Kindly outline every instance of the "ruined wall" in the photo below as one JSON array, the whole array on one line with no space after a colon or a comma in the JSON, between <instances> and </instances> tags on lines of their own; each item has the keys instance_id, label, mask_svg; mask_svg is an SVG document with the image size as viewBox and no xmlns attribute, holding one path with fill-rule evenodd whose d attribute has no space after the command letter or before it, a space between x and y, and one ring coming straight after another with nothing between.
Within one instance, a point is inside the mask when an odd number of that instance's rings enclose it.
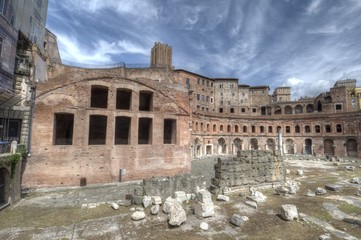
<instances>
[{"instance_id":1,"label":"ruined wall","mask_svg":"<svg viewBox=\"0 0 361 240\"><path fill-rule=\"evenodd\" d=\"M87 184L141 179L156 176L169 176L182 173L186 173L190 170L189 143L190 136L188 128L189 116L189 110L184 102L188 102L188 93L175 88L141 76L142 71L138 71L136 79L132 79L119 77L124 69L95 70L87 69L76 69L59 65L59 69L54 69L53 76L48 82L39 84L37 94L33 125L31 156L26 164L23 179L23 185L27 187L40 186L79 185L81 180L86 178ZM57 144L56 139L56 114L70 114L74 116L72 137L68 139L72 142ZM105 142L100 144L89 144L91 116L106 116ZM116 143L116 117L130 117L129 139L125 145ZM100 86L107 88L107 106L103 108L91 106L92 86ZM140 118L151 119L149 143L145 144L139 144ZM124 89L131 92L130 109L117 109L117 89ZM176 122L175 129L174 142L164 144L165 119L170 119ZM144 111L140 110L140 92L152 93L151 109Z\"/></svg>"},{"instance_id":2,"label":"ruined wall","mask_svg":"<svg viewBox=\"0 0 361 240\"><path fill-rule=\"evenodd\" d=\"M243 185L255 185L265 183L278 183L284 180L284 172L283 161L279 153L270 151L260 151L262 150L255 151L239 151L237 156L225 158L218 158L218 162L215 165L215 177L212 181L213 188L223 189Z\"/></svg>"}]
</instances>

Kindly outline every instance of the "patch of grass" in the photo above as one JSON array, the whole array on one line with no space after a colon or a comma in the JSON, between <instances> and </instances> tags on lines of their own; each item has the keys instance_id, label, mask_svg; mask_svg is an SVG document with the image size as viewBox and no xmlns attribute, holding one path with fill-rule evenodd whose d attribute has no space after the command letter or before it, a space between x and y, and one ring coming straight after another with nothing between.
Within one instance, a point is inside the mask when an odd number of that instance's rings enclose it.
<instances>
[{"instance_id":1,"label":"patch of grass","mask_svg":"<svg viewBox=\"0 0 361 240\"><path fill-rule=\"evenodd\" d=\"M109 205L105 204L92 209L81 209L80 207L58 208L47 208L33 207L25 206L27 207L8 208L0 212L0 229L10 228L11 227L30 227L41 228L57 226L63 226L72 224L86 220L100 218L110 216L118 215L129 211L127 208L123 207L116 211L112 209Z\"/></svg>"},{"instance_id":2,"label":"patch of grass","mask_svg":"<svg viewBox=\"0 0 361 240\"><path fill-rule=\"evenodd\" d=\"M361 215L361 208L358 207L351 204L346 203L342 203L338 206L339 210L340 210L348 214L352 214Z\"/></svg>"}]
</instances>

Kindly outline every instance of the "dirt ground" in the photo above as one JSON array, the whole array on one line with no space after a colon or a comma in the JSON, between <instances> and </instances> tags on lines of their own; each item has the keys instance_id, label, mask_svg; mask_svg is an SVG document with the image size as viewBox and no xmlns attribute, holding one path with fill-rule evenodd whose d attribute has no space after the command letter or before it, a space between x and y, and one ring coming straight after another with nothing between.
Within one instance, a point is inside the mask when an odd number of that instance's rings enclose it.
<instances>
[{"instance_id":1,"label":"dirt ground","mask_svg":"<svg viewBox=\"0 0 361 240\"><path fill-rule=\"evenodd\" d=\"M150 214L149 208L145 209L146 218L140 221L132 221L130 207L121 206L119 210L113 210L107 202L101 202L92 208L82 208L80 202L73 200L67 202L65 198L69 198L66 192L39 192L30 194L20 202L7 208L0 212L0 239L100 239L185 239L189 240L202 239L303 239L318 239L321 235L329 233L332 239L361 239L361 226L355 223L350 223L343 221L343 217L361 217L361 197L356 195L357 190L361 185L350 183L350 179L354 177L361 177L361 160L337 163L326 161L314 161L286 160L285 165L290 171L286 178L300 183L300 189L296 194L283 196L275 194L273 188L259 189L267 198L267 202L258 204L257 210L245 205L246 198L235 193L229 196L230 202L216 201L216 196L212 196L215 207L215 216L201 219L194 216L194 199L182 205L187 212L187 221L179 227L170 227L167 222L167 215L162 212L154 216ZM280 216L282 204L294 204L300 214L300 219L296 221L285 221ZM323 187L327 184L337 184L342 186L341 191L337 192L329 191L324 195L309 197L305 195L308 189L315 191L317 187ZM236 227L230 223L231 216L235 213L249 217L249 221L240 227ZM209 224L209 230L200 230L200 225L203 221ZM347 171L344 166L355 165L356 171ZM93 189L87 193L99 196L99 189ZM296 175L299 169L304 170L304 176ZM212 169L214 161L210 159L208 169ZM107 194L103 187L101 194ZM80 190L71 190L73 194Z\"/></svg>"}]
</instances>

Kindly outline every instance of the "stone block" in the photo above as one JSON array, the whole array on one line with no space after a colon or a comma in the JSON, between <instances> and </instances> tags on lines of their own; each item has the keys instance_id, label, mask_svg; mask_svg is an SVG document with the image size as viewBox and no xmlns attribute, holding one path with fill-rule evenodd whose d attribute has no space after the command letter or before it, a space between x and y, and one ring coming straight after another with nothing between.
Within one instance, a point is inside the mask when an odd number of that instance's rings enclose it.
<instances>
[{"instance_id":1,"label":"stone block","mask_svg":"<svg viewBox=\"0 0 361 240\"><path fill-rule=\"evenodd\" d=\"M336 184L328 184L326 186L325 184L325 188L328 190L333 191L340 191L341 190L341 186Z\"/></svg>"},{"instance_id":2,"label":"stone block","mask_svg":"<svg viewBox=\"0 0 361 240\"><path fill-rule=\"evenodd\" d=\"M152 198L152 204L155 205L161 205L162 204L162 200L160 196L154 196L150 197Z\"/></svg>"},{"instance_id":3,"label":"stone block","mask_svg":"<svg viewBox=\"0 0 361 240\"><path fill-rule=\"evenodd\" d=\"M205 189L204 189L197 191L197 201L204 203L212 203L211 194L210 192Z\"/></svg>"},{"instance_id":4,"label":"stone block","mask_svg":"<svg viewBox=\"0 0 361 240\"><path fill-rule=\"evenodd\" d=\"M204 218L214 216L214 206L212 202L210 203L201 203L203 202L196 201L195 206L195 215L199 217L203 217Z\"/></svg>"},{"instance_id":5,"label":"stone block","mask_svg":"<svg viewBox=\"0 0 361 240\"><path fill-rule=\"evenodd\" d=\"M286 204L281 206L281 216L282 216L284 220L289 221L295 220L299 218L298 213L297 207L295 205L287 204Z\"/></svg>"},{"instance_id":6,"label":"stone block","mask_svg":"<svg viewBox=\"0 0 361 240\"><path fill-rule=\"evenodd\" d=\"M180 203L176 200L174 200L174 204L170 207L168 218L169 218L169 224L172 226L179 226L187 220L185 211L182 207L181 203Z\"/></svg>"},{"instance_id":7,"label":"stone block","mask_svg":"<svg viewBox=\"0 0 361 240\"><path fill-rule=\"evenodd\" d=\"M252 201L245 201L245 204L255 209L257 209L257 207L258 207L256 202Z\"/></svg>"},{"instance_id":8,"label":"stone block","mask_svg":"<svg viewBox=\"0 0 361 240\"><path fill-rule=\"evenodd\" d=\"M118 210L119 209L119 205L117 203L113 202L112 201L111 206L114 210Z\"/></svg>"},{"instance_id":9,"label":"stone block","mask_svg":"<svg viewBox=\"0 0 361 240\"><path fill-rule=\"evenodd\" d=\"M241 216L237 214L233 214L230 221L233 225L240 227L241 226L250 219L246 216Z\"/></svg>"},{"instance_id":10,"label":"stone block","mask_svg":"<svg viewBox=\"0 0 361 240\"><path fill-rule=\"evenodd\" d=\"M186 193L183 191L178 191L174 192L174 198L182 204L183 202L187 201Z\"/></svg>"},{"instance_id":11,"label":"stone block","mask_svg":"<svg viewBox=\"0 0 361 240\"><path fill-rule=\"evenodd\" d=\"M160 206L159 205L155 205L151 207L150 212L152 215L157 215L159 212Z\"/></svg>"},{"instance_id":12,"label":"stone block","mask_svg":"<svg viewBox=\"0 0 361 240\"><path fill-rule=\"evenodd\" d=\"M223 201L228 202L230 198L228 196L222 195L217 195L217 200L219 201Z\"/></svg>"},{"instance_id":13,"label":"stone block","mask_svg":"<svg viewBox=\"0 0 361 240\"><path fill-rule=\"evenodd\" d=\"M143 196L143 204L144 208L147 208L152 202L152 198L148 196Z\"/></svg>"},{"instance_id":14,"label":"stone block","mask_svg":"<svg viewBox=\"0 0 361 240\"><path fill-rule=\"evenodd\" d=\"M137 221L144 219L146 215L145 214L143 211L134 211L136 212L132 213L131 218L132 220Z\"/></svg>"}]
</instances>

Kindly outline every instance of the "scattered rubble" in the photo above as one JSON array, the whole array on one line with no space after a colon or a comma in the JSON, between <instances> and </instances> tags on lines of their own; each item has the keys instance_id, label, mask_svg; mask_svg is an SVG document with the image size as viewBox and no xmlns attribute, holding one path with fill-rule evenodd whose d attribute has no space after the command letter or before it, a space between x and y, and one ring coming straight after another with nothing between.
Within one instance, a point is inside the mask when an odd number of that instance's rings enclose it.
<instances>
[{"instance_id":1,"label":"scattered rubble","mask_svg":"<svg viewBox=\"0 0 361 240\"><path fill-rule=\"evenodd\" d=\"M187 220L186 215L186 213L181 204L181 203L176 200L173 201L174 204L170 207L168 217L170 226L179 226Z\"/></svg>"},{"instance_id":2,"label":"scattered rubble","mask_svg":"<svg viewBox=\"0 0 361 240\"><path fill-rule=\"evenodd\" d=\"M143 196L143 204L144 208L147 208L152 202L152 198L148 196Z\"/></svg>"},{"instance_id":3,"label":"scattered rubble","mask_svg":"<svg viewBox=\"0 0 361 240\"><path fill-rule=\"evenodd\" d=\"M233 225L240 227L241 226L250 219L246 216L241 216L237 214L233 214L230 221Z\"/></svg>"},{"instance_id":4,"label":"scattered rubble","mask_svg":"<svg viewBox=\"0 0 361 240\"><path fill-rule=\"evenodd\" d=\"M152 204L155 205L161 205L162 203L161 197L159 196L152 196Z\"/></svg>"},{"instance_id":5,"label":"scattered rubble","mask_svg":"<svg viewBox=\"0 0 361 240\"><path fill-rule=\"evenodd\" d=\"M327 193L328 192L324 189L320 187L319 186L316 190L315 194L318 195L323 195Z\"/></svg>"},{"instance_id":6,"label":"scattered rubble","mask_svg":"<svg viewBox=\"0 0 361 240\"><path fill-rule=\"evenodd\" d=\"M355 171L356 169L356 167L354 166L345 166L345 170L351 171Z\"/></svg>"},{"instance_id":7,"label":"scattered rubble","mask_svg":"<svg viewBox=\"0 0 361 240\"><path fill-rule=\"evenodd\" d=\"M248 198L248 200L256 202L257 204L260 203L266 202L267 197L261 192L253 190L251 190L251 195L246 197L247 200Z\"/></svg>"},{"instance_id":8,"label":"scattered rubble","mask_svg":"<svg viewBox=\"0 0 361 240\"><path fill-rule=\"evenodd\" d=\"M179 202L182 204L183 202L187 201L186 193L183 191L177 191L175 192L174 193L174 198Z\"/></svg>"},{"instance_id":9,"label":"scattered rubble","mask_svg":"<svg viewBox=\"0 0 361 240\"><path fill-rule=\"evenodd\" d=\"M329 184L325 185L325 187L326 189L331 191L335 191L339 192L341 190L341 186L336 184Z\"/></svg>"},{"instance_id":10,"label":"scattered rubble","mask_svg":"<svg viewBox=\"0 0 361 240\"><path fill-rule=\"evenodd\" d=\"M299 218L297 208L295 205L287 204L281 206L281 214L284 220L288 221L297 220Z\"/></svg>"},{"instance_id":11,"label":"scattered rubble","mask_svg":"<svg viewBox=\"0 0 361 240\"><path fill-rule=\"evenodd\" d=\"M258 207L256 202L252 201L245 201L245 204L255 209L259 208Z\"/></svg>"},{"instance_id":12,"label":"scattered rubble","mask_svg":"<svg viewBox=\"0 0 361 240\"><path fill-rule=\"evenodd\" d=\"M314 192L309 189L308 188L306 195L308 197L314 197L316 195L315 192Z\"/></svg>"},{"instance_id":13,"label":"scattered rubble","mask_svg":"<svg viewBox=\"0 0 361 240\"><path fill-rule=\"evenodd\" d=\"M145 217L146 216L144 211L134 211L136 212L132 213L131 218L132 220L137 221L144 219Z\"/></svg>"},{"instance_id":14,"label":"scattered rubble","mask_svg":"<svg viewBox=\"0 0 361 240\"><path fill-rule=\"evenodd\" d=\"M359 177L355 177L351 179L350 182L356 184L361 184L361 178Z\"/></svg>"},{"instance_id":15,"label":"scattered rubble","mask_svg":"<svg viewBox=\"0 0 361 240\"><path fill-rule=\"evenodd\" d=\"M209 229L209 225L207 223L203 222L200 224L200 229L205 230L203 231L207 231Z\"/></svg>"},{"instance_id":16,"label":"scattered rubble","mask_svg":"<svg viewBox=\"0 0 361 240\"><path fill-rule=\"evenodd\" d=\"M197 200L195 204L195 214L199 217L210 217L214 215L214 208L213 203L211 197L211 193L205 189L201 189L203 190L198 191L197 196Z\"/></svg>"},{"instance_id":17,"label":"scattered rubble","mask_svg":"<svg viewBox=\"0 0 361 240\"><path fill-rule=\"evenodd\" d=\"M157 215L159 212L160 206L159 205L155 205L151 207L150 212L152 215Z\"/></svg>"},{"instance_id":18,"label":"scattered rubble","mask_svg":"<svg viewBox=\"0 0 361 240\"><path fill-rule=\"evenodd\" d=\"M322 235L319 237L319 240L330 240L331 238L330 234L328 233L326 233Z\"/></svg>"},{"instance_id":19,"label":"scattered rubble","mask_svg":"<svg viewBox=\"0 0 361 240\"><path fill-rule=\"evenodd\" d=\"M119 205L117 203L113 202L112 201L111 206L114 210L118 210L119 209Z\"/></svg>"},{"instance_id":20,"label":"scattered rubble","mask_svg":"<svg viewBox=\"0 0 361 240\"><path fill-rule=\"evenodd\" d=\"M223 201L228 202L230 198L228 196L222 195L217 195L217 200L219 201Z\"/></svg>"},{"instance_id":21,"label":"scattered rubble","mask_svg":"<svg viewBox=\"0 0 361 240\"><path fill-rule=\"evenodd\" d=\"M297 175L301 176L304 175L304 174L303 170L297 170Z\"/></svg>"}]
</instances>

